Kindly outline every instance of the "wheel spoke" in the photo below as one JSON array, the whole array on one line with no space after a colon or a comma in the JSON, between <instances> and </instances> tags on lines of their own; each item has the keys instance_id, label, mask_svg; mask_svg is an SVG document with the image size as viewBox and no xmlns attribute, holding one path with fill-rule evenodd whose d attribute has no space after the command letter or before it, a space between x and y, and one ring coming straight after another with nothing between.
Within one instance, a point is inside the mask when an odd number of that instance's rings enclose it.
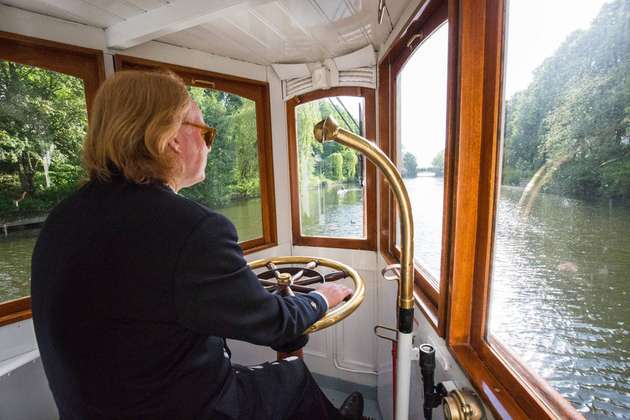
<instances>
[{"instance_id":1,"label":"wheel spoke","mask_svg":"<svg viewBox=\"0 0 630 420\"><path fill-rule=\"evenodd\" d=\"M326 282L335 281L347 278L348 274L343 271L339 271L331 273L325 275L325 280Z\"/></svg>"},{"instance_id":2,"label":"wheel spoke","mask_svg":"<svg viewBox=\"0 0 630 420\"><path fill-rule=\"evenodd\" d=\"M322 278L320 277L312 277L308 278L305 278L294 282L294 285L300 285L304 286L317 283L322 283Z\"/></svg>"}]
</instances>

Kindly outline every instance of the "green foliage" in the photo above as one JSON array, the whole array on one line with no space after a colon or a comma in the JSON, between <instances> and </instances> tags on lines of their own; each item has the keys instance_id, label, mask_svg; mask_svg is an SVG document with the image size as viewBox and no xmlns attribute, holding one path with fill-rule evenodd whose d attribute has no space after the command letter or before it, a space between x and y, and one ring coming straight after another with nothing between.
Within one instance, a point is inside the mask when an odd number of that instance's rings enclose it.
<instances>
[{"instance_id":1,"label":"green foliage","mask_svg":"<svg viewBox=\"0 0 630 420\"><path fill-rule=\"evenodd\" d=\"M203 203L213 208L221 208L236 200L260 196L260 188L258 154L258 136L256 124L256 105L254 101L228 93L214 90L191 87L188 92L201 108L205 122L217 129L217 138L209 155L206 170L206 178L204 182L182 191L183 195Z\"/></svg>"},{"instance_id":2,"label":"green foliage","mask_svg":"<svg viewBox=\"0 0 630 420\"><path fill-rule=\"evenodd\" d=\"M340 152L335 152L327 157L327 161L329 162L330 170L330 175L333 180L343 180L343 156Z\"/></svg>"},{"instance_id":3,"label":"green foliage","mask_svg":"<svg viewBox=\"0 0 630 420\"><path fill-rule=\"evenodd\" d=\"M87 118L83 84L80 79L60 73L0 60L0 220L17 219L46 213L71 190L83 176L80 164L80 151L87 123Z\"/></svg>"},{"instance_id":4,"label":"green foliage","mask_svg":"<svg viewBox=\"0 0 630 420\"><path fill-rule=\"evenodd\" d=\"M417 175L417 161L415 155L408 152L405 152L403 156L403 165L402 176L408 178L415 178Z\"/></svg>"},{"instance_id":5,"label":"green foliage","mask_svg":"<svg viewBox=\"0 0 630 420\"><path fill-rule=\"evenodd\" d=\"M432 167L440 174L444 174L444 159L445 151L444 149L439 152L438 152L434 158L431 163Z\"/></svg>"},{"instance_id":6,"label":"green foliage","mask_svg":"<svg viewBox=\"0 0 630 420\"><path fill-rule=\"evenodd\" d=\"M57 203L76 188L84 176L80 161L81 147L87 124L87 119L83 84L81 80L70 76L33 67L0 60L0 220L10 220L46 214ZM255 102L229 93L190 87L191 97L199 104L206 122L217 128L217 139L208 160L206 181L182 193L215 208L229 204L232 200L260 196L260 190Z\"/></svg>"},{"instance_id":7,"label":"green foliage","mask_svg":"<svg viewBox=\"0 0 630 420\"><path fill-rule=\"evenodd\" d=\"M301 191L306 191L312 186L339 182L348 183L359 183L362 172L359 167L360 163L359 155L354 151L336 142L328 142L322 145L313 137L313 127L321 120L331 115L337 120L341 127L358 134L359 122L355 122L350 114L333 98L326 98L299 105L296 109L296 117L299 170L298 175Z\"/></svg>"},{"instance_id":8,"label":"green foliage","mask_svg":"<svg viewBox=\"0 0 630 420\"><path fill-rule=\"evenodd\" d=\"M590 28L572 33L554 55L545 60L536 71L532 82L525 91L517 93L507 102L504 151L503 183L515 185L523 183L546 162L563 162L544 189L549 191L586 199L593 199L601 197L630 196L630 145L628 140L630 127L630 33L627 26L630 21L630 1L617 0L604 5Z\"/></svg>"}]
</instances>

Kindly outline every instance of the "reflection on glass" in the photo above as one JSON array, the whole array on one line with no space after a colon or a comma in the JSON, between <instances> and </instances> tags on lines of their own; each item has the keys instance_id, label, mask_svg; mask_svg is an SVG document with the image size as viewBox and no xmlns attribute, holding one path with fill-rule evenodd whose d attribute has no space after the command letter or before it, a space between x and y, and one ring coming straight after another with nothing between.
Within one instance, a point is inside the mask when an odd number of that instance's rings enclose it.
<instances>
[{"instance_id":1,"label":"reflection on glass","mask_svg":"<svg viewBox=\"0 0 630 420\"><path fill-rule=\"evenodd\" d=\"M75 77L26 65L0 60L0 229L0 302L30 295L30 258L38 232L36 227L40 225L52 207L75 189L83 174L80 159L80 152L87 122L86 106L83 81Z\"/></svg>"},{"instance_id":2,"label":"reflection on glass","mask_svg":"<svg viewBox=\"0 0 630 420\"><path fill-rule=\"evenodd\" d=\"M321 99L298 105L295 110L297 134L299 196L301 231L303 236L337 237L361 239L365 238L364 219L364 159L356 152L335 142L318 143L313 136L313 128L315 124L330 115L336 119L342 128L364 136L363 98L341 96Z\"/></svg>"},{"instance_id":3,"label":"reflection on glass","mask_svg":"<svg viewBox=\"0 0 630 420\"><path fill-rule=\"evenodd\" d=\"M438 29L415 51L398 76L399 135L401 150L398 166L403 176L413 209L414 227L414 258L416 263L436 288L439 288L444 190L444 158L446 135L447 63L448 41L448 27L446 23ZM396 243L400 248L400 237Z\"/></svg>"},{"instance_id":4,"label":"reflection on glass","mask_svg":"<svg viewBox=\"0 0 630 420\"><path fill-rule=\"evenodd\" d=\"M262 237L262 210L260 196L260 181L256 119L256 103L249 99L217 90L188 87L190 95L201 108L205 122L217 129L217 138L208 157L205 181L182 191L182 195L200 202L229 218L236 226L240 242Z\"/></svg>"},{"instance_id":5,"label":"reflection on glass","mask_svg":"<svg viewBox=\"0 0 630 420\"><path fill-rule=\"evenodd\" d=\"M591 418L630 417L630 225L630 95L628 80L630 72L630 4L627 0L575 2L562 1L552 2L514 0L510 3L508 27L502 172L496 223L488 334L501 342L531 369L551 384L581 412ZM536 19L538 37L532 37L531 22ZM546 18L537 19L543 9Z\"/></svg>"}]
</instances>

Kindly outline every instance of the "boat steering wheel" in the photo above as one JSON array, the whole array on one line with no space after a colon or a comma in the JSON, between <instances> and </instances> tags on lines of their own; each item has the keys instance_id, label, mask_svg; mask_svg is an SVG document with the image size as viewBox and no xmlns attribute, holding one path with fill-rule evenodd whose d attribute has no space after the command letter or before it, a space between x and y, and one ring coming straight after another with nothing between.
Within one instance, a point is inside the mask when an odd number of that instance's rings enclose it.
<instances>
[{"instance_id":1,"label":"boat steering wheel","mask_svg":"<svg viewBox=\"0 0 630 420\"><path fill-rule=\"evenodd\" d=\"M308 286L317 283L322 284L328 282L349 278L353 280L354 290L350 297L345 299L343 303L333 308L329 308L323 317L303 332L305 335L328 327L344 319L356 310L363 300L365 295L365 285L363 280L353 268L331 259L299 256L284 256L256 260L248 263L249 267L253 270L264 268L267 269L256 274L263 287L273 294L288 295L303 294L311 292L317 289ZM324 275L319 269L327 268L335 270Z\"/></svg>"}]
</instances>

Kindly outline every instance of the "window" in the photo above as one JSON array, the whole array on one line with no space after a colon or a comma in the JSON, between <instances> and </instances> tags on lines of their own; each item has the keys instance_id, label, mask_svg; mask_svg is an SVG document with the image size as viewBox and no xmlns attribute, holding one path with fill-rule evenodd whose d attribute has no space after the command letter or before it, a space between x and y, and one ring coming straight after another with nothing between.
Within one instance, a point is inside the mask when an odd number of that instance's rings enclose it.
<instances>
[{"instance_id":1,"label":"window","mask_svg":"<svg viewBox=\"0 0 630 420\"><path fill-rule=\"evenodd\" d=\"M449 252L448 241L451 223L453 173L451 167L454 139L453 123L454 91L448 84L455 76L454 58L457 27L449 24L448 5L446 1L429 2L427 8L410 23L379 65L380 146L398 166L409 194L414 220L414 255L416 292L421 308L442 336L445 330L446 295L439 291L446 289L449 274ZM381 183L381 252L389 262L399 261L400 257L399 221L397 217L397 205L388 185Z\"/></svg>"},{"instance_id":2,"label":"window","mask_svg":"<svg viewBox=\"0 0 630 420\"><path fill-rule=\"evenodd\" d=\"M229 218L236 226L241 244L246 253L276 245L275 212L270 126L268 85L265 83L129 57L117 55L115 61L117 70L134 69L168 68L176 72L189 86L189 92L201 109L206 123L217 129L217 138L209 155L204 182L180 191L182 195L202 203Z\"/></svg>"},{"instance_id":3,"label":"window","mask_svg":"<svg viewBox=\"0 0 630 420\"><path fill-rule=\"evenodd\" d=\"M627 93L628 55L628 1L539 3L519 1L486 0L474 4L460 3L461 41L459 78L459 102L456 199L450 302L448 342L457 360L469 372L481 395L499 416L536 418L623 417L628 414L628 343L627 278L629 215L627 205L629 148L627 111L630 99Z\"/></svg>"},{"instance_id":4,"label":"window","mask_svg":"<svg viewBox=\"0 0 630 420\"><path fill-rule=\"evenodd\" d=\"M84 177L80 159L80 151L87 124L89 104L104 76L101 52L4 33L0 33L0 302L0 325L30 317L30 259L39 230L48 213L56 204L73 191Z\"/></svg>"},{"instance_id":5,"label":"window","mask_svg":"<svg viewBox=\"0 0 630 420\"><path fill-rule=\"evenodd\" d=\"M409 195L413 210L414 226L414 261L424 276L438 291L441 268L443 226L444 182L444 162L446 146L446 125L448 24L444 23L418 46L398 74L397 78L398 118L399 168ZM397 236L397 248L401 241Z\"/></svg>"},{"instance_id":6,"label":"window","mask_svg":"<svg viewBox=\"0 0 630 420\"><path fill-rule=\"evenodd\" d=\"M630 416L630 365L621 361L630 360L630 158L630 97L627 78L630 70L628 19L630 7L627 1L558 2L552 6L545 2L545 18L537 23L536 35L532 37L530 22L540 11L535 1L511 0L509 4L506 43L508 53L504 73L501 174L498 182L487 334L486 339L500 350L510 352L532 372L546 381L584 415L605 417Z\"/></svg>"},{"instance_id":7,"label":"window","mask_svg":"<svg viewBox=\"0 0 630 420\"><path fill-rule=\"evenodd\" d=\"M372 198L375 175L375 170L362 155L335 142L318 143L313 136L313 126L328 116L334 117L343 129L374 139L374 94L372 90L363 88L338 88L322 92L315 92L290 100L287 105L289 128L293 229L294 244L301 245L343 247L366 249L375 249L374 228L375 202Z\"/></svg>"}]
</instances>

